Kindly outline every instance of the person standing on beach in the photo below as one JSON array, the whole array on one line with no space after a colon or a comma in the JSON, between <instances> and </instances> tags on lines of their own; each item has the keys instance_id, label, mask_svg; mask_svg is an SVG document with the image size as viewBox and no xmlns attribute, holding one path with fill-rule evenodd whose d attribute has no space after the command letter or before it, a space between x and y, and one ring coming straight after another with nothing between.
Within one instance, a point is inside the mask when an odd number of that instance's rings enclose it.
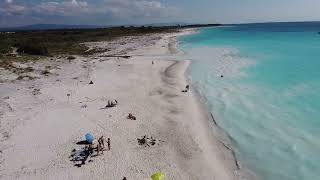
<instances>
[{"instance_id":1,"label":"person standing on beach","mask_svg":"<svg viewBox=\"0 0 320 180\"><path fill-rule=\"evenodd\" d=\"M108 138L107 142L109 152L111 149L110 142L110 138Z\"/></svg>"}]
</instances>

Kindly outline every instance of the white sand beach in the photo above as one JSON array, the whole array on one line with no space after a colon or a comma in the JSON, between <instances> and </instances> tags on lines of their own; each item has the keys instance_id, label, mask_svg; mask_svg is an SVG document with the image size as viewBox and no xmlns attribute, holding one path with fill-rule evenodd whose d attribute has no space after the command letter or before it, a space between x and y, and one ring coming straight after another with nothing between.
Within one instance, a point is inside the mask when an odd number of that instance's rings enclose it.
<instances>
[{"instance_id":1,"label":"white sand beach","mask_svg":"<svg viewBox=\"0 0 320 180\"><path fill-rule=\"evenodd\" d=\"M239 171L232 151L223 145L228 144L221 132L214 124L210 116L192 88L186 93L181 92L188 83L185 73L191 61L176 59L180 61L171 60L165 56L177 53L175 37L193 31L184 31L180 33L160 34L123 38L110 42L86 43L92 49L110 49L107 53L99 54L88 57L77 57L69 62L65 57L57 57L41 61L35 64L16 64L16 66L33 66L37 71L27 74L38 78L31 80L11 81L17 77L1 69L0 98L0 179L6 180L11 179L53 180L60 179L94 179L121 180L125 177L129 180L148 180L154 172L163 172L168 180L222 180L245 179ZM77 167L70 156L73 149L79 150L84 146L75 144L86 139L84 137L89 131L97 137L102 136L111 140L111 151L104 151L103 155L91 157L81 167ZM139 145L138 139L144 136L155 138L155 145ZM109 100L118 100L118 105L112 108L104 109ZM114 57L107 57L113 54L131 56L130 58ZM126 119L130 112L138 119L134 120ZM41 75L44 69L48 69L49 75Z\"/></svg>"}]
</instances>

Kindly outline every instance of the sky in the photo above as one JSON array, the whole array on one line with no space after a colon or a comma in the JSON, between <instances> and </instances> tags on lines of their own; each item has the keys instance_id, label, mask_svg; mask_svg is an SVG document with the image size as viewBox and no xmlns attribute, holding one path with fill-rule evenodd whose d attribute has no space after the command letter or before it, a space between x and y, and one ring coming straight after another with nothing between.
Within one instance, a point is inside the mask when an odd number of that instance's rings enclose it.
<instances>
[{"instance_id":1,"label":"sky","mask_svg":"<svg viewBox=\"0 0 320 180\"><path fill-rule=\"evenodd\" d=\"M181 22L192 23L241 23L287 21L320 21L320 0L0 0L0 27L10 27L34 24L58 24L81 25L119 25L140 24Z\"/></svg>"}]
</instances>

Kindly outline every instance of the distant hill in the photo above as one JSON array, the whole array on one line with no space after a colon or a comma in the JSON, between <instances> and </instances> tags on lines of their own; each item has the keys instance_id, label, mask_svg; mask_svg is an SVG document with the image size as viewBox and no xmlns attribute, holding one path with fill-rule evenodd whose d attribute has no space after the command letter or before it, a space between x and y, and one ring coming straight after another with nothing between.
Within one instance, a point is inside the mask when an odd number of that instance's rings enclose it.
<instances>
[{"instance_id":1,"label":"distant hill","mask_svg":"<svg viewBox=\"0 0 320 180\"><path fill-rule=\"evenodd\" d=\"M89 29L102 28L107 26L89 25L72 25L54 24L33 24L35 25L30 25L17 27L1 28L0 27L0 31L15 31L32 30L49 30L66 29Z\"/></svg>"}]
</instances>

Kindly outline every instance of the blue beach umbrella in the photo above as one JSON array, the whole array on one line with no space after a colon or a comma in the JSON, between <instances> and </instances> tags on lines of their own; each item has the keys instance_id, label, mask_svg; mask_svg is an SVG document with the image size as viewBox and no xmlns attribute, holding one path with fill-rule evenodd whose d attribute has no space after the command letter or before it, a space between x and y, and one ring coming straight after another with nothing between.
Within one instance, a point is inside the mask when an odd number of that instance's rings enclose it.
<instances>
[{"instance_id":1,"label":"blue beach umbrella","mask_svg":"<svg viewBox=\"0 0 320 180\"><path fill-rule=\"evenodd\" d=\"M94 137L91 133L87 133L85 136L87 142L91 144L92 144L95 138Z\"/></svg>"}]
</instances>

